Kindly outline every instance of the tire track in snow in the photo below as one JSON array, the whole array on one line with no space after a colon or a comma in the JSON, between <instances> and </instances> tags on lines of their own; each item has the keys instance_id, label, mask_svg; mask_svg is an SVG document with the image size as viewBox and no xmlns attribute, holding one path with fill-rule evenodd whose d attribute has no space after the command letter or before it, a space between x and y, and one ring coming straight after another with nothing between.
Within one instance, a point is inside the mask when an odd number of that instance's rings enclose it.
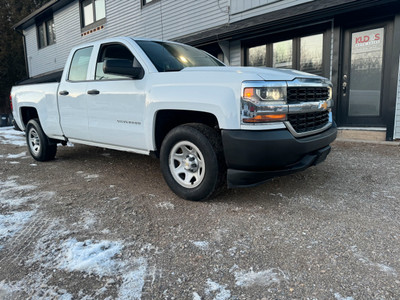
<instances>
[{"instance_id":1,"label":"tire track in snow","mask_svg":"<svg viewBox=\"0 0 400 300\"><path fill-rule=\"evenodd\" d=\"M50 220L48 219L43 219L45 220L40 220L35 226L33 232L33 233L25 235L23 239L20 241L22 241L22 245L26 245L21 248L15 250L18 250L14 252L13 253L14 259L12 259L11 263L15 263L17 260L32 243L34 242L36 243L38 238L41 233L43 233L43 229L47 228L47 226ZM40 225L38 224L43 223Z\"/></svg>"},{"instance_id":2,"label":"tire track in snow","mask_svg":"<svg viewBox=\"0 0 400 300\"><path fill-rule=\"evenodd\" d=\"M0 264L6 263L7 264L15 263L17 259L21 257L21 255L32 243L36 241L38 237L43 231L43 230L47 225L49 221L48 219L43 219L37 217L30 222L24 225L24 228L13 237L10 240L2 250L4 257L0 260Z\"/></svg>"}]
</instances>

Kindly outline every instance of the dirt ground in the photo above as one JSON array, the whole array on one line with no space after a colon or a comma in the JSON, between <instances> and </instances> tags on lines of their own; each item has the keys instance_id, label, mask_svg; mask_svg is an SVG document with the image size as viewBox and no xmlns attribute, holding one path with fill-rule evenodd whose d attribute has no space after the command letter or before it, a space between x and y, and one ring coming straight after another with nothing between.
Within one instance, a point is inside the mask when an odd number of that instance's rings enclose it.
<instances>
[{"instance_id":1,"label":"dirt ground","mask_svg":"<svg viewBox=\"0 0 400 300\"><path fill-rule=\"evenodd\" d=\"M0 299L218 299L400 299L400 146L335 142L331 153L325 162L300 173L276 179L255 188L227 190L216 199L205 202L191 202L180 199L169 190L162 178L158 160L144 156L78 145L59 147L56 160L46 163L37 163L28 154L23 135L9 128L0 128Z\"/></svg>"}]
</instances>

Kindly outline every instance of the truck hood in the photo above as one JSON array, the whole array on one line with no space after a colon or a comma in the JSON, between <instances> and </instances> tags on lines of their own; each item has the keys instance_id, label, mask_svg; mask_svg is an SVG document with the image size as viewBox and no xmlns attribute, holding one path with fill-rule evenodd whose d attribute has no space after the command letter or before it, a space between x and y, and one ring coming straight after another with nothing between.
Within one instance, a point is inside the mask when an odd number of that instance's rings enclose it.
<instances>
[{"instance_id":1,"label":"truck hood","mask_svg":"<svg viewBox=\"0 0 400 300\"><path fill-rule=\"evenodd\" d=\"M291 81L297 78L322 79L325 79L319 76L295 70L289 69L282 69L262 67L187 67L180 71L183 72L219 72L227 74L240 74L245 78L247 73L250 78L254 78L255 75L261 78L259 80L278 80Z\"/></svg>"}]
</instances>

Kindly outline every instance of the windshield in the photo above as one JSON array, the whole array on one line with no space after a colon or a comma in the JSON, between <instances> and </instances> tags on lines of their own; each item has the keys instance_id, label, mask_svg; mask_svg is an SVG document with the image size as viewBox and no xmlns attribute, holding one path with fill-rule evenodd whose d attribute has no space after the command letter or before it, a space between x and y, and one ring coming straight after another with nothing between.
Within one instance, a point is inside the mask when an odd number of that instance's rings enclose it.
<instances>
[{"instance_id":1,"label":"windshield","mask_svg":"<svg viewBox=\"0 0 400 300\"><path fill-rule=\"evenodd\" d=\"M212 56L203 51L190 46L166 42L150 41L136 41L152 62L159 72L164 72L179 71L186 67L222 66L225 66Z\"/></svg>"}]
</instances>

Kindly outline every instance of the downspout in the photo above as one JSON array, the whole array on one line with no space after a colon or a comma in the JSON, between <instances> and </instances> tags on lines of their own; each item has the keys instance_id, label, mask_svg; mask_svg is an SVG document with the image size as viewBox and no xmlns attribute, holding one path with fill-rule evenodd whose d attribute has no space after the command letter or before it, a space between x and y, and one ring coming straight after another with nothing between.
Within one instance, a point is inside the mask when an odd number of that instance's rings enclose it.
<instances>
[{"instance_id":1,"label":"downspout","mask_svg":"<svg viewBox=\"0 0 400 300\"><path fill-rule=\"evenodd\" d=\"M26 38L22 31L21 31L16 28L14 28L15 31L22 36L23 45L24 51L24 57L26 70L27 78L29 78L30 77L29 68L27 57L26 39Z\"/></svg>"}]
</instances>

